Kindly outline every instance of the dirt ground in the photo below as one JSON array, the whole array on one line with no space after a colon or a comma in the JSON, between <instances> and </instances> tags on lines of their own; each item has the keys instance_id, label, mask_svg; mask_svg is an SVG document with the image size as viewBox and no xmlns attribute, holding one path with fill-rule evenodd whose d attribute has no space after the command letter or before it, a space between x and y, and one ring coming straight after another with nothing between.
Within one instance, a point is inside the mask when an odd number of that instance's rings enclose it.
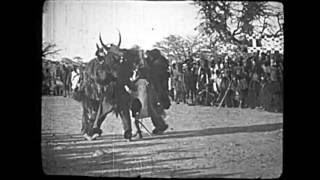
<instances>
[{"instance_id":1,"label":"dirt ground","mask_svg":"<svg viewBox=\"0 0 320 180\"><path fill-rule=\"evenodd\" d=\"M71 99L60 97L44 97L42 99L42 164L44 173L52 175L71 175L125 177L139 176L144 177L178 178L197 177L236 178L277 178L282 174L283 134L283 114L266 112L253 109L223 108L199 106L189 106L185 104L173 104L167 112L169 128L164 135L150 136L144 132L144 139L128 142L123 139L121 120L110 114L102 125L103 135L93 142L86 141L80 134L82 109L81 104ZM142 121L149 130L153 129L151 119L147 118Z\"/></svg>"}]
</instances>

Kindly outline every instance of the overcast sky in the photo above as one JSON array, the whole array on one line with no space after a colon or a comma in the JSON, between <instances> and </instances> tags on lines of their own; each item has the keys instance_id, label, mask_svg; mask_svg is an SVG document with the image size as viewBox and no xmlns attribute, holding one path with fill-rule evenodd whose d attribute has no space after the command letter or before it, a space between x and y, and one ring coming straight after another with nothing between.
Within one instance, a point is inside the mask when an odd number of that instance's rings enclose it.
<instances>
[{"instance_id":1,"label":"overcast sky","mask_svg":"<svg viewBox=\"0 0 320 180\"><path fill-rule=\"evenodd\" d=\"M138 45L144 49L151 49L156 42L171 34L178 34L182 36L189 35L196 35L197 33L194 29L199 23L199 19L197 19L197 10L196 6L192 5L192 1L162 1L158 2L140 1L126 1L122 0L114 1L92 0L76 0L56 1L52 0L46 2L44 6L43 23L43 41L55 43L62 50L57 58L64 57L72 58L76 56L82 57L84 61L88 61L94 57L94 53L96 49L95 43L99 42L98 37L100 32L105 43L118 43L118 36L117 27L120 31L122 36L122 42L121 47L125 48L129 48L134 45Z\"/></svg>"}]
</instances>

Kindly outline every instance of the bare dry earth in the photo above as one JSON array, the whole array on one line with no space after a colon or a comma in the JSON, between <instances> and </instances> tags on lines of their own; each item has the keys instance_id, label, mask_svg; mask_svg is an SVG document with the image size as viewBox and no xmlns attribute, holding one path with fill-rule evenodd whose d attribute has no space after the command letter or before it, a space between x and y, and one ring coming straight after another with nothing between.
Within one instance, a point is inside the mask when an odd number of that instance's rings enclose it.
<instances>
[{"instance_id":1,"label":"bare dry earth","mask_svg":"<svg viewBox=\"0 0 320 180\"><path fill-rule=\"evenodd\" d=\"M42 97L42 147L43 169L46 174L73 175L98 176L118 176L125 177L129 176L156 177L168 178L173 177L179 178L194 177L275 178L282 174L283 117L282 113L272 113L249 109L223 108L219 110L215 107L193 106L182 104L173 104L167 112L169 116L167 120L170 129L165 134L151 137L145 133L143 140L128 142L123 139L121 120L112 115L107 116L106 121L102 124L103 135L95 141L85 141L80 134L82 109L80 103L68 98L58 97ZM143 122L149 130L153 129L150 118L145 118Z\"/></svg>"}]
</instances>

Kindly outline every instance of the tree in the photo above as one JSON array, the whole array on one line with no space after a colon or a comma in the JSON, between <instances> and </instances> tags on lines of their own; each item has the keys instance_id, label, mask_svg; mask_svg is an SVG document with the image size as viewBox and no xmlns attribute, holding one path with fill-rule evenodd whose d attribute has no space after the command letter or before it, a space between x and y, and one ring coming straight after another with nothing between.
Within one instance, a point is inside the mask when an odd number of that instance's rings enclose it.
<instances>
[{"instance_id":1,"label":"tree","mask_svg":"<svg viewBox=\"0 0 320 180\"><path fill-rule=\"evenodd\" d=\"M183 46L183 41L181 36L175 35L168 35L170 36L166 37L161 41L156 43L153 47L159 49L164 55L170 59L172 59L168 57L175 57L175 60L179 61L183 59L185 56L185 52Z\"/></svg>"},{"instance_id":2,"label":"tree","mask_svg":"<svg viewBox=\"0 0 320 180\"><path fill-rule=\"evenodd\" d=\"M62 50L60 49L56 49L57 47L58 46L54 43L47 42L43 42L42 49L42 58L45 58L50 55L50 56L54 56L60 53L58 52Z\"/></svg>"},{"instance_id":3,"label":"tree","mask_svg":"<svg viewBox=\"0 0 320 180\"><path fill-rule=\"evenodd\" d=\"M161 41L156 43L153 47L158 49L170 60L175 60L179 62L185 61L187 59L191 58L200 51L202 42L197 36L190 36L184 37L177 35L168 35L170 36L166 37Z\"/></svg>"},{"instance_id":4,"label":"tree","mask_svg":"<svg viewBox=\"0 0 320 180\"><path fill-rule=\"evenodd\" d=\"M209 36L213 34L215 35L222 41L228 42L239 45L248 43L246 39L245 35L252 35L253 33L262 34L267 34L271 35L278 36L282 35L283 31L284 16L283 13L282 4L277 2L255 2L247 1L249 2L242 1L238 2L232 1L198 1L198 0L193 3L200 8L198 14L200 15L202 22L196 27L202 34L206 34Z\"/></svg>"}]
</instances>

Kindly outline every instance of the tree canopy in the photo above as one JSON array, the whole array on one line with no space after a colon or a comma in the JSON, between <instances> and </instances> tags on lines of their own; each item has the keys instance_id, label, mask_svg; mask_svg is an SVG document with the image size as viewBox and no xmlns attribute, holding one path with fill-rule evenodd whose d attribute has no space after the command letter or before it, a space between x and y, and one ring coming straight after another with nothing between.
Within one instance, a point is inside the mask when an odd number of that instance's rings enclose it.
<instances>
[{"instance_id":1,"label":"tree canopy","mask_svg":"<svg viewBox=\"0 0 320 180\"><path fill-rule=\"evenodd\" d=\"M156 48L160 50L170 61L174 60L178 62L181 62L187 60L187 59L195 57L198 52L202 50L206 40L204 41L197 36L191 36L183 37L179 35L170 35L166 37L162 40L163 41L157 42L154 46L154 48Z\"/></svg>"},{"instance_id":2,"label":"tree canopy","mask_svg":"<svg viewBox=\"0 0 320 180\"><path fill-rule=\"evenodd\" d=\"M241 1L199 1L197 0L193 3L200 8L198 14L200 16L201 22L196 28L200 33L210 35L215 34L219 40L229 42L235 44L245 44L247 43L245 35L260 34L266 34L275 36L279 36L283 34L283 29L284 17L282 4L278 2L263 2Z\"/></svg>"},{"instance_id":3,"label":"tree canopy","mask_svg":"<svg viewBox=\"0 0 320 180\"><path fill-rule=\"evenodd\" d=\"M57 49L57 45L54 43L47 42L43 42L42 47L42 58L45 58L49 56L54 56L58 54L61 49Z\"/></svg>"},{"instance_id":4,"label":"tree canopy","mask_svg":"<svg viewBox=\"0 0 320 180\"><path fill-rule=\"evenodd\" d=\"M194 5L199 7L198 15L200 18L200 24L195 28L200 33L196 36L183 37L178 35L171 35L156 43L154 47L159 49L170 61L174 60L180 62L190 58L198 58L203 55L208 59L217 59L218 56L222 57L226 55L233 56L244 55L244 49L249 45L249 41L247 39L247 35L259 34L260 35L270 35L276 37L283 36L283 31L284 17L282 4L278 2L262 2L240 1L194 1Z\"/></svg>"}]
</instances>

